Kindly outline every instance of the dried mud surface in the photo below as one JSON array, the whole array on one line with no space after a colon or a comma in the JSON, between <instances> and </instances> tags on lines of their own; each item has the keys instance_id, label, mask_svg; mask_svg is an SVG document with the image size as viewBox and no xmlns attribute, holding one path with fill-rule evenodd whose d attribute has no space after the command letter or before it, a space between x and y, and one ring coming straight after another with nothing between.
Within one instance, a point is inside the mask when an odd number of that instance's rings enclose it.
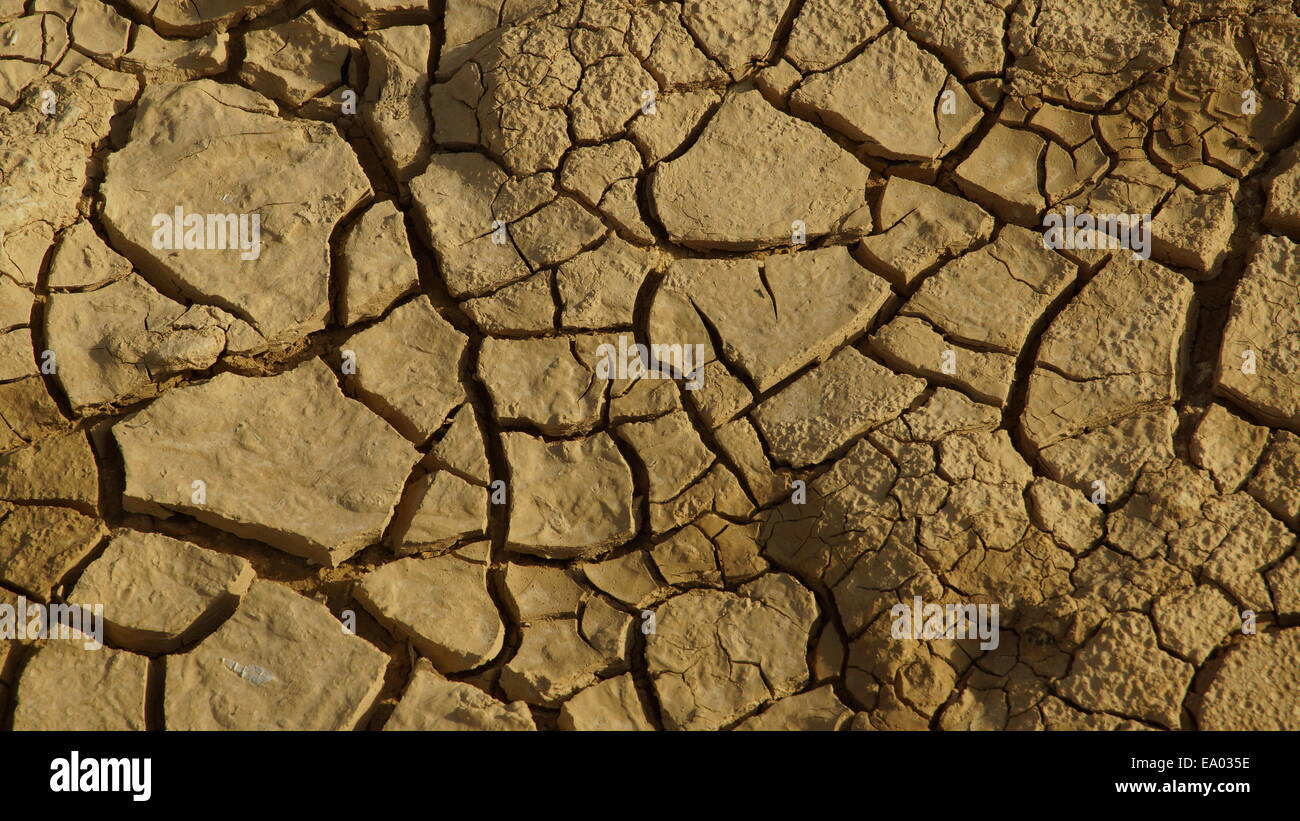
<instances>
[{"instance_id":1,"label":"dried mud surface","mask_svg":"<svg viewBox=\"0 0 1300 821\"><path fill-rule=\"evenodd\" d=\"M105 649L57 639L0 641L0 727L16 729L1300 729L1300 130L1300 4L1275 0L685 0L311 0L0 0L0 602L103 603ZM1152 215L1149 259L1124 249L1046 248L1042 218L1065 211ZM896 605L997 606L997 638L896 636ZM260 240L231 249L159 242L157 216L258 214ZM604 370L601 345L678 346L692 357L672 378Z\"/></svg>"}]
</instances>

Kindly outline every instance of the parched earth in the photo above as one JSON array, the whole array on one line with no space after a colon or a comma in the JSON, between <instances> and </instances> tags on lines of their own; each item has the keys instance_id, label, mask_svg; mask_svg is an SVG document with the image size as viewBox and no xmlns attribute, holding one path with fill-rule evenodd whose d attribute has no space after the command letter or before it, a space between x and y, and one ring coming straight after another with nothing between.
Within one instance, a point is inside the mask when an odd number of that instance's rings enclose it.
<instances>
[{"instance_id":1,"label":"parched earth","mask_svg":"<svg viewBox=\"0 0 1300 821\"><path fill-rule=\"evenodd\" d=\"M104 649L58 639L0 639L0 726L16 729L1300 729L1300 4L1275 0L685 0L314 0L0 0L0 602L103 605ZM1151 215L1145 251L1045 241L1044 217L1058 213ZM995 615L992 634L898 632L931 605Z\"/></svg>"}]
</instances>

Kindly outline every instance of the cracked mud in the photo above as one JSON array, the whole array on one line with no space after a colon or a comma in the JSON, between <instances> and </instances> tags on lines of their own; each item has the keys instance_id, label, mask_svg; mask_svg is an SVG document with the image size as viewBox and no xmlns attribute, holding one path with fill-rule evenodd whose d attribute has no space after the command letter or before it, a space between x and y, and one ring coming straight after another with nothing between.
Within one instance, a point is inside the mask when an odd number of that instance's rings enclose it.
<instances>
[{"instance_id":1,"label":"cracked mud","mask_svg":"<svg viewBox=\"0 0 1300 821\"><path fill-rule=\"evenodd\" d=\"M75 641L0 621L0 727L16 729L483 729L487 730L1300 729L1300 8L1282 0L971 0L448 0L0 0L0 614L61 603L102 609L102 625L64 608ZM1067 214L1147 216L1145 248L1107 246L1096 231L1050 242L1049 219ZM979 630L953 630L952 613L978 614Z\"/></svg>"}]
</instances>

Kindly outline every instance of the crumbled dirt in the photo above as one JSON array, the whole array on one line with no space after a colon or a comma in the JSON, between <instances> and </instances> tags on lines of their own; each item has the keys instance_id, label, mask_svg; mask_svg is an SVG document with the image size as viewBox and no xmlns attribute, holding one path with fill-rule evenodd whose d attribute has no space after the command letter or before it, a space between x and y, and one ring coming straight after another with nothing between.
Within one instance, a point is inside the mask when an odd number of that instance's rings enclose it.
<instances>
[{"instance_id":1,"label":"crumbled dirt","mask_svg":"<svg viewBox=\"0 0 1300 821\"><path fill-rule=\"evenodd\" d=\"M107 648L0 633L0 729L792 729L1300 729L1300 144L1300 7L1284 0L970 0L287 0L0 0L0 602L102 604ZM1049 241L1047 217L1064 214L1149 215L1147 248ZM917 605L995 615L992 632L910 634Z\"/></svg>"}]
</instances>

